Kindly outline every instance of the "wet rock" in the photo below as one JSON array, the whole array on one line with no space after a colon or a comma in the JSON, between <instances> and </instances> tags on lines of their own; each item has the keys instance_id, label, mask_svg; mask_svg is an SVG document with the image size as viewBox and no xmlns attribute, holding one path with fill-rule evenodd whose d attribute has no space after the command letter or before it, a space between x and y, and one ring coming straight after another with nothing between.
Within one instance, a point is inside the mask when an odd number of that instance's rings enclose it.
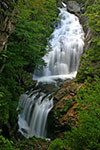
<instances>
[{"instance_id":1,"label":"wet rock","mask_svg":"<svg viewBox=\"0 0 100 150\"><path fill-rule=\"evenodd\" d=\"M79 104L76 101L77 97L77 93L80 87L84 87L83 84L78 84L71 80L67 80L67 81L63 83L62 87L56 92L54 99L54 107L51 112L52 113L51 120L53 120L54 124L54 131L51 131L55 133L53 134L59 137L61 135L59 134L69 130L78 123L78 120L77 111L76 111Z\"/></svg>"},{"instance_id":2,"label":"wet rock","mask_svg":"<svg viewBox=\"0 0 100 150\"><path fill-rule=\"evenodd\" d=\"M39 84L38 82L37 88L41 90L42 92L46 93L50 94L49 93L55 92L60 88L55 85L57 84L52 83L48 84L50 83L44 83L40 82Z\"/></svg>"},{"instance_id":3,"label":"wet rock","mask_svg":"<svg viewBox=\"0 0 100 150\"><path fill-rule=\"evenodd\" d=\"M80 7L80 6L77 2L73 1L68 1L67 4L67 10L72 13L79 13L81 8Z\"/></svg>"},{"instance_id":4,"label":"wet rock","mask_svg":"<svg viewBox=\"0 0 100 150\"><path fill-rule=\"evenodd\" d=\"M76 103L68 110L68 111L63 117L59 119L59 121L62 125L66 125L65 124L70 126L74 126L74 123L75 125L78 121L78 117L77 114L75 110L76 110L78 105L80 104Z\"/></svg>"},{"instance_id":5,"label":"wet rock","mask_svg":"<svg viewBox=\"0 0 100 150\"><path fill-rule=\"evenodd\" d=\"M55 98L57 101L61 100L61 98L64 98L65 96L69 96L68 97L72 95L75 94L73 95L75 95L77 88L76 89L77 85L73 82L74 81L68 80L65 82L64 83L60 90L56 93ZM73 93L73 94L72 94L72 93Z\"/></svg>"}]
</instances>

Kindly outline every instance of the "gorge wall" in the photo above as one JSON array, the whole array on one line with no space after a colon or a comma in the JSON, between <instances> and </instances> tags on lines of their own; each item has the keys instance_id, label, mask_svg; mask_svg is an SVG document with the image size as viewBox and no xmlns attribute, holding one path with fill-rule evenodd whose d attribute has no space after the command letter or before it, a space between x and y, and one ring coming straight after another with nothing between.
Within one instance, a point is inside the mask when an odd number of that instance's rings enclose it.
<instances>
[{"instance_id":1,"label":"gorge wall","mask_svg":"<svg viewBox=\"0 0 100 150\"><path fill-rule=\"evenodd\" d=\"M14 3L14 2L13 0L10 2L7 1L7 0L3 0L5 1L0 2L0 51L4 49L5 45L7 44L7 40L8 38L14 30L15 23L15 19L14 19L16 11L15 8L14 8L12 3Z\"/></svg>"},{"instance_id":2,"label":"gorge wall","mask_svg":"<svg viewBox=\"0 0 100 150\"><path fill-rule=\"evenodd\" d=\"M17 11L16 12L16 8L13 7L14 2L13 0L10 2L9 2L6 0L2 1L0 1L0 53L1 51L5 54L6 54L7 46L7 42L8 38L11 34L12 33L13 33L15 25L15 15ZM6 57L1 54L2 59L2 63L0 65L0 72L1 74L4 68L4 64L6 61Z\"/></svg>"}]
</instances>

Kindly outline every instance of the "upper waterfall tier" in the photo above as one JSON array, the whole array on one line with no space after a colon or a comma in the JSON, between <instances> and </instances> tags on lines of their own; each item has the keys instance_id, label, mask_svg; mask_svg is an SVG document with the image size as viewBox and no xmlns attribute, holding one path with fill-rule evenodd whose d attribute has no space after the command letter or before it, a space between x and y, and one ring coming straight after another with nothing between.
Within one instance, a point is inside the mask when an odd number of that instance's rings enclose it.
<instances>
[{"instance_id":1,"label":"upper waterfall tier","mask_svg":"<svg viewBox=\"0 0 100 150\"><path fill-rule=\"evenodd\" d=\"M60 12L59 16L61 17L61 20L57 27L55 29L51 36L52 38L49 42L50 48L48 45L46 49L48 52L43 58L47 65L38 70L35 70L33 79L35 80L42 81L50 81L54 79L59 79L74 78L76 75L80 60L80 55L82 54L84 45L84 33L81 25L80 25L78 17L66 11L66 8L59 8Z\"/></svg>"}]
</instances>

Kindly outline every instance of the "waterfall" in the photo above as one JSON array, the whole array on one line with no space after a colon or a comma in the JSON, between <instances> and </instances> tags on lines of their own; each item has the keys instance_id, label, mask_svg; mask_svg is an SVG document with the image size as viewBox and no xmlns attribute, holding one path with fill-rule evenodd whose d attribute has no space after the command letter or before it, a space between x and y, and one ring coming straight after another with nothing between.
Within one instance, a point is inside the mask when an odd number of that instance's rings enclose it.
<instances>
[{"instance_id":1,"label":"waterfall","mask_svg":"<svg viewBox=\"0 0 100 150\"><path fill-rule=\"evenodd\" d=\"M60 12L59 16L61 16L61 20L57 27L55 29L51 36L52 38L49 42L50 48L48 45L46 49L48 53L43 58L46 64L46 66L45 66L40 69L35 71L33 79L35 80L42 81L50 81L50 82L56 79L65 79L69 78L70 79L75 78L79 64L80 60L80 55L81 55L83 51L84 41L84 33L81 25L80 25L78 17L77 18L74 14L70 14L70 13L66 11L66 8L59 8ZM51 51L50 49L51 47Z\"/></svg>"},{"instance_id":2,"label":"waterfall","mask_svg":"<svg viewBox=\"0 0 100 150\"><path fill-rule=\"evenodd\" d=\"M48 114L52 108L53 106L53 97L52 99L51 94L47 95L42 92L37 92L36 90L36 93L30 93L29 95L25 94L21 95L20 98L18 109L20 108L24 108L23 112L22 113L18 115L18 119L19 131L26 137L30 137L34 136L41 137L46 137L46 123Z\"/></svg>"},{"instance_id":3,"label":"waterfall","mask_svg":"<svg viewBox=\"0 0 100 150\"><path fill-rule=\"evenodd\" d=\"M55 80L60 79L71 79L75 77L76 75L80 60L80 55L82 54L84 45L84 33L81 25L80 25L78 17L66 11L66 8L59 8L60 12L59 17L60 15L61 19L51 36L52 37L48 44L47 49L46 47L47 53L43 58L47 65L38 70L35 70L33 79L38 81L41 82L55 82ZM24 94L20 96L20 99L18 109L22 109L22 113L19 114L18 117L19 132L20 132L26 137L30 137L34 136L41 137L45 137L47 136L46 132L46 124L48 115L53 106L53 97L51 92L51 94L47 94L42 91L43 90L37 89L39 90L34 90L30 92Z\"/></svg>"}]
</instances>

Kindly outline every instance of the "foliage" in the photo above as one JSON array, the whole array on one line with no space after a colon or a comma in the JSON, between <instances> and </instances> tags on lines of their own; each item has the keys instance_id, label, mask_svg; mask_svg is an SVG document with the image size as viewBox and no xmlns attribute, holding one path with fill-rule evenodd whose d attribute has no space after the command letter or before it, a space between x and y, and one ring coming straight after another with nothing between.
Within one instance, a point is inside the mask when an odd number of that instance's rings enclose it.
<instances>
[{"instance_id":1,"label":"foliage","mask_svg":"<svg viewBox=\"0 0 100 150\"><path fill-rule=\"evenodd\" d=\"M73 128L71 132L66 132L66 134L65 139L66 137L65 143L70 146L72 150L95 150L93 149L98 150L100 149L100 114L100 91L100 79L97 77L95 77L95 79L91 84L91 79L90 77L87 81L86 79L85 86L87 87L79 89L78 98L78 102L80 102L80 106L79 113L80 125L79 123L78 128Z\"/></svg>"},{"instance_id":2,"label":"foliage","mask_svg":"<svg viewBox=\"0 0 100 150\"><path fill-rule=\"evenodd\" d=\"M100 18L100 0L96 1L95 0L95 4L94 2L93 4L88 6L88 8L86 12L87 17L88 15L89 21L89 26L96 32L100 32L100 23L99 18L100 20L99 16Z\"/></svg>"},{"instance_id":3,"label":"foliage","mask_svg":"<svg viewBox=\"0 0 100 150\"><path fill-rule=\"evenodd\" d=\"M48 38L53 30L52 25L55 20L56 20L57 12L56 2L53 0L47 0L49 1L41 0L28 0L30 1L23 0L19 0L15 2L10 4L10 1L8 5L17 9L17 16L15 16L17 21L15 28L15 30L8 40L8 46L6 51L2 51L0 55L0 70L3 66L4 69L0 75L0 86L1 84L0 91L0 118L1 122L0 126L2 130L4 125L5 125L9 126L12 131L17 121L17 114L16 110L18 103L19 96L22 92L23 94L27 88L26 86L30 83L32 82L30 72L33 73L35 66L41 64L39 65L44 65L44 63L42 59L43 55L46 53L45 48L47 44L48 40ZM29 75L29 79L25 77Z\"/></svg>"},{"instance_id":4,"label":"foliage","mask_svg":"<svg viewBox=\"0 0 100 150\"><path fill-rule=\"evenodd\" d=\"M78 106L77 111L79 118L79 123L77 124L77 128L75 127L73 127L71 131L69 131L65 132L65 135L62 141L61 139L52 141L50 145L51 150L59 148L58 149L60 150L66 148L64 149L73 150L99 150L100 148L100 91L100 78L97 76L95 76L94 79L89 77L88 78L85 82L84 89L82 86L79 90L77 96L77 102L80 103L79 108ZM54 148L56 147L57 145L57 148Z\"/></svg>"},{"instance_id":5,"label":"foliage","mask_svg":"<svg viewBox=\"0 0 100 150\"><path fill-rule=\"evenodd\" d=\"M2 136L0 136L0 150L21 150L25 149L26 150L31 149L32 150L36 149L39 144L38 142L42 143L42 139L37 139L39 138L34 137L27 139L25 139L17 141L13 138L12 140L7 139ZM47 144L47 141L43 142L43 143Z\"/></svg>"},{"instance_id":6,"label":"foliage","mask_svg":"<svg viewBox=\"0 0 100 150\"><path fill-rule=\"evenodd\" d=\"M63 109L59 109L59 107L55 109L55 112L53 116L55 119L58 118L59 118L63 117L64 113L65 115L66 113L73 105L73 101L69 100L70 99L67 99L63 100L63 102L64 104L65 102L64 107Z\"/></svg>"},{"instance_id":7,"label":"foliage","mask_svg":"<svg viewBox=\"0 0 100 150\"><path fill-rule=\"evenodd\" d=\"M0 116L1 123L7 124L9 116L9 107L8 109L9 105L8 107L8 100L7 102L8 98L7 97L11 98L10 97L9 93L6 89L5 87L4 89L3 85L1 88L0 86L0 92L1 90L0 95L0 114L3 114L1 115Z\"/></svg>"},{"instance_id":8,"label":"foliage","mask_svg":"<svg viewBox=\"0 0 100 150\"><path fill-rule=\"evenodd\" d=\"M9 42L9 46L8 49L10 54L7 54L11 56L9 56L9 60L14 59L11 61L15 61L16 60L13 65L16 65L22 68L24 67L25 69L29 68L33 72L35 66L41 64L41 65L43 64L42 57L46 52L45 53L45 48L47 44L47 39L52 31L51 25L52 25L53 20L57 19L56 18L56 2L55 4L53 0L51 2L50 0L46 1L39 0L37 1L33 0L25 1L24 5L22 2L22 1L19 0L18 3L20 14L19 18L20 17L19 21L16 26L15 31L10 38ZM16 55L16 53L18 57L15 60ZM29 69L28 71L30 71Z\"/></svg>"},{"instance_id":9,"label":"foliage","mask_svg":"<svg viewBox=\"0 0 100 150\"><path fill-rule=\"evenodd\" d=\"M0 150L14 150L13 143L13 141L8 141L10 140L6 139L2 136L0 136Z\"/></svg>"},{"instance_id":10,"label":"foliage","mask_svg":"<svg viewBox=\"0 0 100 150\"><path fill-rule=\"evenodd\" d=\"M48 149L49 150L55 150L53 149L58 150L63 150L64 148L64 144L62 140L58 138L57 138L53 141L52 141Z\"/></svg>"},{"instance_id":11,"label":"foliage","mask_svg":"<svg viewBox=\"0 0 100 150\"><path fill-rule=\"evenodd\" d=\"M99 70L100 66L100 48L99 50L100 44L100 23L99 19L100 15L100 0L95 0L95 2L92 0L91 0L91 4L90 1L86 1L86 4L88 4L85 14L87 16L89 25L91 29L92 35L91 43L89 49L87 50L86 48L86 52L82 57L82 65L81 65L79 70L78 75L77 81L80 82L84 82L85 78L86 80L88 76L93 77L95 76L93 75L97 75L100 76ZM88 44L88 41L86 41L86 44Z\"/></svg>"},{"instance_id":12,"label":"foliage","mask_svg":"<svg viewBox=\"0 0 100 150\"><path fill-rule=\"evenodd\" d=\"M22 0L18 0L17 3L13 5L19 11L16 17L18 22L16 24L14 33L11 36L8 41L8 46L7 51L0 54L0 67L4 65L3 71L0 75L0 118L1 122L0 126L2 130L4 125L10 125L12 129L17 121L17 114L16 110L18 102L19 95L25 91L24 78L25 80L26 75L30 75L29 71L30 72L34 71L34 68L38 65L43 65L44 63L41 57L46 53L45 48L48 42L48 38L53 30L52 27L53 22L56 20L57 13L56 2L53 0L28 0L30 1ZM51 142L50 146L49 146L48 150L55 150L53 149L60 150L66 149L75 150L99 150L100 148L100 87L100 20L100 0L82 0L81 2L77 0L77 2L84 3L85 9L86 10L85 14L88 18L88 22L92 32L92 37L91 44L89 49L82 57L82 64L78 73L77 80L79 82L83 82L86 88L80 88L77 96L78 98L78 103L80 103L80 107L78 109L79 120L79 124L77 124L77 128L73 127L71 131L65 133L65 136L63 140L58 138ZM18 145L0 135L0 143L2 147L2 150L21 150L25 148L29 149L28 145L30 144L33 148L35 144L34 139L31 143L27 140L22 142ZM62 114L57 111L58 116L62 115L68 108L71 104L69 102L69 106L66 106L62 113ZM31 82L31 79L26 82Z\"/></svg>"}]
</instances>

